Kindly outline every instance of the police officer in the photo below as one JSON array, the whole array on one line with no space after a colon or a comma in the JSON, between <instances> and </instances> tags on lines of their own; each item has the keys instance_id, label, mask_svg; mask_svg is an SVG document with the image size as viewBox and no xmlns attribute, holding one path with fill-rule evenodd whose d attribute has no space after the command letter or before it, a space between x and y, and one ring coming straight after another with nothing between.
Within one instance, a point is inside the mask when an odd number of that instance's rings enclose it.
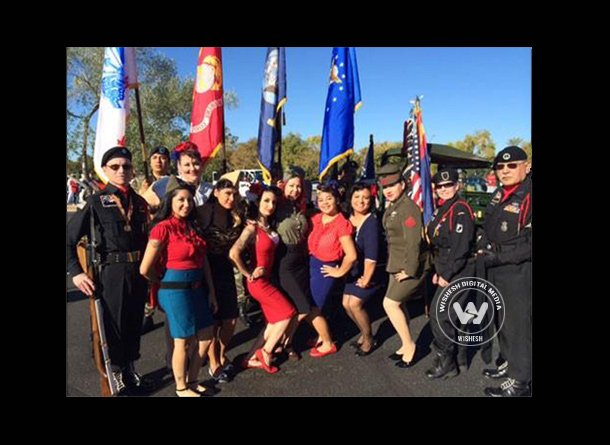
<instances>
[{"instance_id":1,"label":"police officer","mask_svg":"<svg viewBox=\"0 0 610 445\"><path fill-rule=\"evenodd\" d=\"M499 152L494 161L494 168L502 187L497 190L486 210L482 248L477 253L483 260L487 269L488 278L499 290L506 304L504 325L498 334L501 353L508 363L507 367L495 371L486 370L485 375L492 378L509 377L499 388L485 388L485 394L494 397L519 396L530 395L531 373L531 245L532 224L530 165L527 161L527 155L524 150L516 146L509 146Z\"/></svg>"},{"instance_id":2,"label":"police officer","mask_svg":"<svg viewBox=\"0 0 610 445\"><path fill-rule=\"evenodd\" d=\"M448 284L456 278L474 276L474 261L467 261L474 253L475 228L473 211L468 203L458 195L459 183L459 174L454 168L444 168L439 170L432 179L439 199L432 218L427 227L427 234L431 243L435 270L432 280L433 284L438 286L431 305L432 309L430 313L430 326L434 337L433 346L436 353L433 367L425 372L429 379L449 378L460 374L455 362L456 345L448 337L455 338L456 334L455 326L447 316L447 311L440 313L436 310L438 300ZM462 301L468 297L468 293L464 292L457 297Z\"/></svg>"},{"instance_id":3,"label":"police officer","mask_svg":"<svg viewBox=\"0 0 610 445\"><path fill-rule=\"evenodd\" d=\"M386 164L378 170L379 183L383 188L383 194L389 204L385 210L382 219L388 246L388 260L386 271L390 273L387 291L383 301L383 306L393 326L396 330L401 340L402 344L399 350L391 354L389 358L396 361L395 365L401 368L407 368L411 366L417 361L416 352L416 346L409 329L408 320L401 305L417 294L424 282L429 268L429 260L427 244L423 236L423 230L422 213L418 206L406 195L406 183L399 166L394 164Z\"/></svg>"},{"instance_id":4,"label":"police officer","mask_svg":"<svg viewBox=\"0 0 610 445\"><path fill-rule=\"evenodd\" d=\"M132 156L126 147L113 147L102 156L101 166L109 181L104 190L89 197L82 211L77 212L69 222L67 228L68 272L77 288L90 297L95 290L100 295L104 313L104 323L108 344L113 377L120 391L128 386L141 388L149 385L135 370L133 362L139 358L141 329L147 290L146 280L139 274L139 266L147 240L148 215L146 202L128 185L133 173ZM77 259L76 246L81 237L90 235L91 222L96 232L95 238L99 246L97 250L102 266L98 281L94 283L83 271Z\"/></svg>"}]
</instances>

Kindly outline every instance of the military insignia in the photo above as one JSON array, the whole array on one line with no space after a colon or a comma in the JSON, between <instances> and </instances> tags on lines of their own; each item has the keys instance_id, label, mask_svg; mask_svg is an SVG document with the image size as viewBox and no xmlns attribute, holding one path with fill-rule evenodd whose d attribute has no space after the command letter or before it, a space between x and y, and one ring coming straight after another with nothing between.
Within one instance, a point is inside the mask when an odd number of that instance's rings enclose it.
<instances>
[{"instance_id":1,"label":"military insignia","mask_svg":"<svg viewBox=\"0 0 610 445\"><path fill-rule=\"evenodd\" d=\"M417 223L416 223L415 219L411 216L410 216L404 221L404 225L408 228L412 228L415 227Z\"/></svg>"},{"instance_id":2,"label":"military insignia","mask_svg":"<svg viewBox=\"0 0 610 445\"><path fill-rule=\"evenodd\" d=\"M103 207L117 207L117 204L115 203L110 195L100 195L100 200Z\"/></svg>"},{"instance_id":3,"label":"military insignia","mask_svg":"<svg viewBox=\"0 0 610 445\"><path fill-rule=\"evenodd\" d=\"M514 205L515 204L511 204L511 205L504 207L504 211L506 211L512 213L518 214L520 211L519 207Z\"/></svg>"},{"instance_id":4,"label":"military insignia","mask_svg":"<svg viewBox=\"0 0 610 445\"><path fill-rule=\"evenodd\" d=\"M442 182L443 181L449 181L449 172L445 171L442 171L440 174Z\"/></svg>"},{"instance_id":5,"label":"military insignia","mask_svg":"<svg viewBox=\"0 0 610 445\"><path fill-rule=\"evenodd\" d=\"M503 221L501 224L500 230L503 232L507 232L508 230L508 223L507 221Z\"/></svg>"},{"instance_id":6,"label":"military insignia","mask_svg":"<svg viewBox=\"0 0 610 445\"><path fill-rule=\"evenodd\" d=\"M504 153L502 157L505 160L509 160L510 158L511 157L509 153Z\"/></svg>"},{"instance_id":7,"label":"military insignia","mask_svg":"<svg viewBox=\"0 0 610 445\"><path fill-rule=\"evenodd\" d=\"M502 192L498 191L493 197L491 201L492 204L498 204L500 201L502 196Z\"/></svg>"},{"instance_id":8,"label":"military insignia","mask_svg":"<svg viewBox=\"0 0 610 445\"><path fill-rule=\"evenodd\" d=\"M396 214L397 216L397 211L392 211L390 214L390 218L393 218L391 219L395 218Z\"/></svg>"},{"instance_id":9,"label":"military insignia","mask_svg":"<svg viewBox=\"0 0 610 445\"><path fill-rule=\"evenodd\" d=\"M463 231L463 225L461 224L457 224L456 229L456 233L462 233Z\"/></svg>"}]
</instances>

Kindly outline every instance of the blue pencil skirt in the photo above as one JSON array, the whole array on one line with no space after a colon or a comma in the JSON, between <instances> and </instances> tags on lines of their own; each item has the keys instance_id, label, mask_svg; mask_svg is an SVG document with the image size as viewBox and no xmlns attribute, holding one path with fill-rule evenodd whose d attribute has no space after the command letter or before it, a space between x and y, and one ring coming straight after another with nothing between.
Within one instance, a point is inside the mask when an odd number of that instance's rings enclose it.
<instances>
[{"instance_id":1,"label":"blue pencil skirt","mask_svg":"<svg viewBox=\"0 0 610 445\"><path fill-rule=\"evenodd\" d=\"M158 295L160 305L165 312L170 332L172 338L186 338L194 336L201 329L212 325L214 321L211 310L209 306L207 291L202 287L194 289L160 289ZM163 277L162 282L191 282L200 281L204 278L202 269L181 270L176 270L168 269Z\"/></svg>"},{"instance_id":2,"label":"blue pencil skirt","mask_svg":"<svg viewBox=\"0 0 610 445\"><path fill-rule=\"evenodd\" d=\"M322 261L313 256L310 256L310 287L312 296L315 304L318 308L322 309L328 297L332 292L335 286L341 282L341 279L338 279L330 277L324 277L321 272L321 267L325 265L336 266L341 263L339 261L325 262Z\"/></svg>"}]
</instances>

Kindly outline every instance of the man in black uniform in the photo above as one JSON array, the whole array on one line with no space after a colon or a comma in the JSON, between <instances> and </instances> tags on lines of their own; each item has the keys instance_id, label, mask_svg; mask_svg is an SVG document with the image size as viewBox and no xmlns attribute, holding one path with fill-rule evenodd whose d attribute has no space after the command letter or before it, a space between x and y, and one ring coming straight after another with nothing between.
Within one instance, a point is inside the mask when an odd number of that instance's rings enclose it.
<instances>
[{"instance_id":1,"label":"man in black uniform","mask_svg":"<svg viewBox=\"0 0 610 445\"><path fill-rule=\"evenodd\" d=\"M505 322L498 335L501 354L509 364L496 370L485 370L484 375L491 378L510 377L497 388L486 388L485 393L491 397L524 396L530 395L531 374L531 245L532 225L530 165L527 161L527 154L519 146L509 146L500 151L494 161L494 168L502 187L497 190L486 210L482 247L477 254L482 255L487 271L488 280L498 288L505 302Z\"/></svg>"},{"instance_id":2,"label":"man in black uniform","mask_svg":"<svg viewBox=\"0 0 610 445\"><path fill-rule=\"evenodd\" d=\"M148 211L146 201L129 186L133 170L130 151L123 147L113 147L103 155L101 166L109 181L104 190L89 197L83 209L75 214L67 226L68 272L77 288L90 297L96 289L100 296L104 311L104 326L106 332L113 376L120 391L127 386L141 388L148 385L135 370L133 362L139 358L141 329L147 292L147 281L139 274L139 266L147 241ZM97 250L102 266L98 282L94 283L82 270L76 254L76 246L81 237L90 235L91 217L96 232Z\"/></svg>"},{"instance_id":3,"label":"man in black uniform","mask_svg":"<svg viewBox=\"0 0 610 445\"><path fill-rule=\"evenodd\" d=\"M434 337L433 344L436 353L433 367L425 372L429 379L446 379L460 374L455 360L456 344L447 337L456 338L456 320L449 320L448 311L441 313L437 311L437 302L447 285L453 280L474 275L474 261L467 261L473 256L475 236L474 214L469 204L458 195L459 181L458 172L452 168L439 169L432 179L439 197L437 209L427 227L427 234L432 247L435 270L432 281L438 287L431 303L430 326ZM463 292L456 300L463 306L469 296L469 292ZM460 367L466 368L465 346L459 346L464 353Z\"/></svg>"}]
</instances>

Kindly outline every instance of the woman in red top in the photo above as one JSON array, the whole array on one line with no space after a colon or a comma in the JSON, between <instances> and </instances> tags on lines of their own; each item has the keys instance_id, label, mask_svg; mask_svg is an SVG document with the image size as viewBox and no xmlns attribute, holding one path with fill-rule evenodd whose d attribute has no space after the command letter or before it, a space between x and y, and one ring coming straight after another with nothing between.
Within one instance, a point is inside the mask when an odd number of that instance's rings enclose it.
<instances>
[{"instance_id":1,"label":"woman in red top","mask_svg":"<svg viewBox=\"0 0 610 445\"><path fill-rule=\"evenodd\" d=\"M171 335L174 339L172 367L176 384L176 394L181 397L198 397L211 394L211 390L199 385L197 381L203 358L207 353L212 339L212 330L213 320L211 307L215 312L217 305L213 284L206 253L206 246L194 217L193 188L171 176L160 210L155 217L144 256L140 268L140 273L152 282L159 282L160 278L157 274L156 264L160 257L165 270L160 283L159 302L165 312ZM192 357L188 357L189 346L194 340L199 341L197 351ZM204 277L209 291L209 295L204 289L202 281Z\"/></svg>"},{"instance_id":2,"label":"woman in red top","mask_svg":"<svg viewBox=\"0 0 610 445\"><path fill-rule=\"evenodd\" d=\"M312 324L317 325L316 330L321 333L315 345L310 352L310 357L322 357L337 352L336 346L332 340L327 322L321 314L322 309L328 297L332 292L339 279L348 273L357 259L357 252L352 236L353 229L351 224L339 211L340 196L337 187L326 185L318 188L317 194L318 206L321 212L312 218L312 230L308 239L308 245L310 256L310 286L313 299L317 307L312 307Z\"/></svg>"},{"instance_id":3,"label":"woman in red top","mask_svg":"<svg viewBox=\"0 0 610 445\"><path fill-rule=\"evenodd\" d=\"M255 202L251 206L251 219L256 219L258 224L248 224L230 251L229 255L246 279L248 289L253 298L259 302L267 323L263 336L259 336L254 346L254 355L250 354L244 363L244 367L262 368L269 373L274 373L278 371L277 367L271 365L272 355L276 345L286 330L292 318L296 314L296 310L284 295L270 283L275 250L279 240L279 236L275 230L274 216L280 191L277 187L266 187L260 189L260 194ZM246 247L250 249L251 267L246 266L241 256Z\"/></svg>"}]
</instances>

